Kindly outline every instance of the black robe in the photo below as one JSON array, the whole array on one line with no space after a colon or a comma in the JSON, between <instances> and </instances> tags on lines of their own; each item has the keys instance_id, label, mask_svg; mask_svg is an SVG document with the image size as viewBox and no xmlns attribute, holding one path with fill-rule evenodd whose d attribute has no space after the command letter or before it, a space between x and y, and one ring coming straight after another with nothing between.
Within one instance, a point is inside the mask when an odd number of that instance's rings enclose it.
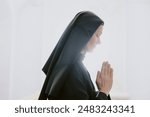
<instances>
[{"instance_id":1,"label":"black robe","mask_svg":"<svg viewBox=\"0 0 150 117\"><path fill-rule=\"evenodd\" d=\"M39 100L54 99L75 99L73 100L80 99L110 99L110 97L101 92L96 92L95 90L89 74L85 67L83 66L82 61L83 56L82 56L81 52L91 38L94 33L99 26L104 24L104 22L97 16L93 13L88 11L82 11L84 12L79 12L73 19L68 26L62 35L50 56L47 61L42 70L46 74L46 78L41 91L39 98Z\"/></svg>"},{"instance_id":2,"label":"black robe","mask_svg":"<svg viewBox=\"0 0 150 117\"><path fill-rule=\"evenodd\" d=\"M57 100L55 99L62 100L109 100L111 99L109 95L107 96L105 93L96 91L92 81L89 73L86 68L82 62L84 55L81 55L79 59L78 57L77 60L73 62L70 68L66 77L67 77L65 82L58 97L58 98L50 96L49 99L52 99Z\"/></svg>"}]
</instances>

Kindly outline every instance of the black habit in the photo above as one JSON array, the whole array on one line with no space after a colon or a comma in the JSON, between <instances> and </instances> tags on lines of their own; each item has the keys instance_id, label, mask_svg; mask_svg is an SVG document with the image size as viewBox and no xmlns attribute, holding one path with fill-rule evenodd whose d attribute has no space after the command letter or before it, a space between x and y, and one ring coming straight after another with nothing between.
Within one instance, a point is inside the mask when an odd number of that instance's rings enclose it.
<instances>
[{"instance_id":1,"label":"black habit","mask_svg":"<svg viewBox=\"0 0 150 117\"><path fill-rule=\"evenodd\" d=\"M110 99L110 96L98 91L96 91L93 84L89 73L85 67L82 62L84 55L80 53L82 50L86 45L96 30L99 26L104 24L104 22L97 16L93 13L88 11L83 11L85 12L79 12L70 23L64 32L53 51L43 68L43 72L46 74L46 78L39 97L39 100L51 99L58 100L90 100L100 99L105 100Z\"/></svg>"}]
</instances>

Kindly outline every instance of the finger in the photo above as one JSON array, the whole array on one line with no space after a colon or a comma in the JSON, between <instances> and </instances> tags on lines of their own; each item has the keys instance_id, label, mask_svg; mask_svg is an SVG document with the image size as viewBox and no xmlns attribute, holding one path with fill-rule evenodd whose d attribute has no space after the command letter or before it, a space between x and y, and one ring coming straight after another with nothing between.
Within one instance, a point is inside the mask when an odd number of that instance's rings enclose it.
<instances>
[{"instance_id":1,"label":"finger","mask_svg":"<svg viewBox=\"0 0 150 117\"><path fill-rule=\"evenodd\" d=\"M103 75L106 75L107 73L107 63L106 61L103 65Z\"/></svg>"},{"instance_id":2,"label":"finger","mask_svg":"<svg viewBox=\"0 0 150 117\"><path fill-rule=\"evenodd\" d=\"M104 71L105 67L104 69L105 65L105 62L103 62L101 69L101 73L103 76L104 73Z\"/></svg>"},{"instance_id":3,"label":"finger","mask_svg":"<svg viewBox=\"0 0 150 117\"><path fill-rule=\"evenodd\" d=\"M100 75L100 80L99 78L100 86L101 87L103 87L104 83L104 79L101 73Z\"/></svg>"},{"instance_id":4,"label":"finger","mask_svg":"<svg viewBox=\"0 0 150 117\"><path fill-rule=\"evenodd\" d=\"M101 71L105 69L104 68L105 62L102 63Z\"/></svg>"},{"instance_id":5,"label":"finger","mask_svg":"<svg viewBox=\"0 0 150 117\"><path fill-rule=\"evenodd\" d=\"M102 81L100 75L100 71L97 71L97 75L96 84L97 85L99 90L102 88L100 88L101 86Z\"/></svg>"},{"instance_id":6,"label":"finger","mask_svg":"<svg viewBox=\"0 0 150 117\"><path fill-rule=\"evenodd\" d=\"M110 78L113 78L113 70L114 69L110 68Z\"/></svg>"},{"instance_id":7,"label":"finger","mask_svg":"<svg viewBox=\"0 0 150 117\"><path fill-rule=\"evenodd\" d=\"M110 71L110 65L107 61L106 66L106 75L109 75Z\"/></svg>"},{"instance_id":8,"label":"finger","mask_svg":"<svg viewBox=\"0 0 150 117\"><path fill-rule=\"evenodd\" d=\"M100 76L100 71L97 71L96 83L98 86L99 82Z\"/></svg>"},{"instance_id":9,"label":"finger","mask_svg":"<svg viewBox=\"0 0 150 117\"><path fill-rule=\"evenodd\" d=\"M110 68L110 64L108 63L107 69L108 67L107 71L108 75L110 75L111 69Z\"/></svg>"},{"instance_id":10,"label":"finger","mask_svg":"<svg viewBox=\"0 0 150 117\"><path fill-rule=\"evenodd\" d=\"M108 62L105 62L104 67L104 75L106 76L108 73Z\"/></svg>"},{"instance_id":11,"label":"finger","mask_svg":"<svg viewBox=\"0 0 150 117\"><path fill-rule=\"evenodd\" d=\"M97 71L97 79L98 79L100 75L100 71Z\"/></svg>"}]
</instances>

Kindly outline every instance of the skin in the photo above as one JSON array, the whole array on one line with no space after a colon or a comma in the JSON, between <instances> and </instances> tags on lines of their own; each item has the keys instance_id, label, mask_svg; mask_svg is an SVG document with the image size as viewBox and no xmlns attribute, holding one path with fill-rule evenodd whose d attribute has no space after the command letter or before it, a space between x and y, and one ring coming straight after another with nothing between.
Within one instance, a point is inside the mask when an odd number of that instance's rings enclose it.
<instances>
[{"instance_id":1,"label":"skin","mask_svg":"<svg viewBox=\"0 0 150 117\"><path fill-rule=\"evenodd\" d=\"M100 44L100 37L102 33L103 29L103 25L101 25L101 27L100 25L92 36L90 40L89 41L86 46L86 50L87 52L91 52L97 44Z\"/></svg>"},{"instance_id":2,"label":"skin","mask_svg":"<svg viewBox=\"0 0 150 117\"><path fill-rule=\"evenodd\" d=\"M113 68L112 70L111 66L108 61L104 61L102 65L101 70L99 70L97 71L96 84L99 91L105 93L107 95L108 95L112 87L113 79ZM88 43L87 44L85 48L86 50L86 52L91 52L97 44L100 44L100 37L102 33L103 29L103 25L101 25L101 27L100 25L92 36Z\"/></svg>"}]
</instances>

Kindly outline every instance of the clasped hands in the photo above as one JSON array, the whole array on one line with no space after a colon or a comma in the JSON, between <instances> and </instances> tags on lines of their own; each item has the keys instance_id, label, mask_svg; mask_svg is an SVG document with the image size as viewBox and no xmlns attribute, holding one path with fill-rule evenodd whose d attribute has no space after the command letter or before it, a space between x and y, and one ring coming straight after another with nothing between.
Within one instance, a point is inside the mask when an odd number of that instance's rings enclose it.
<instances>
[{"instance_id":1,"label":"clasped hands","mask_svg":"<svg viewBox=\"0 0 150 117\"><path fill-rule=\"evenodd\" d=\"M99 91L105 93L107 95L108 95L112 87L113 79L113 70L108 62L103 62L102 66L101 71L97 71L96 84L98 88Z\"/></svg>"}]
</instances>

